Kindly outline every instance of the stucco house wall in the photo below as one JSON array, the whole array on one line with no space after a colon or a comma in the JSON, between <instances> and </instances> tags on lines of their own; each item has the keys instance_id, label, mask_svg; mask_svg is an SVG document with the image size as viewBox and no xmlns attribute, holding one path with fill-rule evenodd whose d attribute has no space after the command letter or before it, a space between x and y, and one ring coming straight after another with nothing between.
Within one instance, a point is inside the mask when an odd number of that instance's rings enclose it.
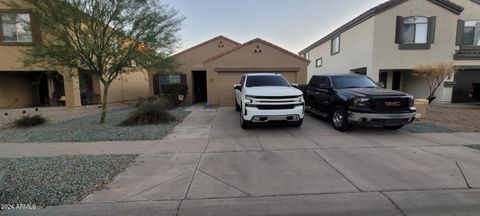
<instances>
[{"instance_id":1,"label":"stucco house wall","mask_svg":"<svg viewBox=\"0 0 480 216\"><path fill-rule=\"evenodd\" d=\"M223 106L234 106L233 93L233 84L237 83L244 73L257 72L275 72L283 74L291 83L306 83L307 77L307 66L309 61L300 56L268 42L258 38L242 44L234 41L223 36L219 36L176 54L173 56L180 66L175 72L186 74L186 81L189 88L189 92L185 102L189 103L192 102L193 89L192 88L192 71L206 71L206 81L207 99L211 104Z\"/></svg>"},{"instance_id":2,"label":"stucco house wall","mask_svg":"<svg viewBox=\"0 0 480 216\"><path fill-rule=\"evenodd\" d=\"M119 77L113 81L109 89L108 102L110 103L117 102L134 101L141 97L147 97L153 95L150 90L148 83L150 82L149 75L148 71L143 69L137 69L137 70L127 73L119 75ZM100 92L103 98L103 87L104 86L100 85Z\"/></svg>"},{"instance_id":3,"label":"stucco house wall","mask_svg":"<svg viewBox=\"0 0 480 216\"><path fill-rule=\"evenodd\" d=\"M308 61L295 54L288 54L287 51L281 51L274 45L260 39L256 39L246 43L235 51L206 62L205 66L207 70L208 94L209 101L214 104L218 104L222 106L233 106L233 90L233 85L239 81L243 73L252 72L275 72L282 73L291 82L296 83L305 84L307 79L307 69ZM221 79L223 74L237 72L236 82L231 82L236 80L228 79L228 83ZM232 94L224 94L225 91L231 92ZM221 97L229 97L226 101Z\"/></svg>"},{"instance_id":4,"label":"stucco house wall","mask_svg":"<svg viewBox=\"0 0 480 216\"><path fill-rule=\"evenodd\" d=\"M375 17L372 17L362 23L341 34L340 35L340 52L331 56L331 42L330 40L315 48L309 52L309 59L311 62L308 67L308 81L312 75L323 74L327 73L332 74L345 73L349 73L351 69L355 69L365 67L371 69L373 59L373 40L374 42L373 34ZM316 67L315 60L322 57L322 67Z\"/></svg>"},{"instance_id":5,"label":"stucco house wall","mask_svg":"<svg viewBox=\"0 0 480 216\"><path fill-rule=\"evenodd\" d=\"M192 88L192 71L204 71L206 70L204 66L203 61L211 57L232 49L240 45L239 43L227 38L223 36L219 36L193 47L178 53L173 56L176 62L180 66L173 73L181 73L186 75L186 79L188 87L188 93L185 100L188 104L192 102L193 89Z\"/></svg>"}]
</instances>

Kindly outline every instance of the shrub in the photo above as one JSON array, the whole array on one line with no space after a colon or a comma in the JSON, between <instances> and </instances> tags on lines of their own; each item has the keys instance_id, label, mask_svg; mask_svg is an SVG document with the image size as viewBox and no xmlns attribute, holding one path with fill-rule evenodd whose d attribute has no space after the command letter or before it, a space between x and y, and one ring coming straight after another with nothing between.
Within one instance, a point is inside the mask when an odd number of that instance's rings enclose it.
<instances>
[{"instance_id":1,"label":"shrub","mask_svg":"<svg viewBox=\"0 0 480 216\"><path fill-rule=\"evenodd\" d=\"M140 97L138 100L137 104L134 106L137 107L137 108L141 106L145 103L151 103L157 100L158 98L155 96L149 96L151 97L144 98Z\"/></svg>"},{"instance_id":2,"label":"shrub","mask_svg":"<svg viewBox=\"0 0 480 216\"><path fill-rule=\"evenodd\" d=\"M161 85L162 92L166 97L169 100L174 104L177 105L181 102L178 99L178 95L182 95L186 96L188 92L188 88L187 84L183 83L173 83L169 84L165 84Z\"/></svg>"},{"instance_id":3,"label":"shrub","mask_svg":"<svg viewBox=\"0 0 480 216\"><path fill-rule=\"evenodd\" d=\"M32 127L40 125L45 123L47 120L43 117L39 115L36 115L32 116L26 115L14 121L14 126L19 127Z\"/></svg>"},{"instance_id":4,"label":"shrub","mask_svg":"<svg viewBox=\"0 0 480 216\"><path fill-rule=\"evenodd\" d=\"M119 125L125 126L129 126L149 124L155 124L173 121L177 120L171 114L167 112L172 106L168 100L156 98L155 99L145 100L145 99L138 103L137 111L132 112L130 116Z\"/></svg>"}]
</instances>

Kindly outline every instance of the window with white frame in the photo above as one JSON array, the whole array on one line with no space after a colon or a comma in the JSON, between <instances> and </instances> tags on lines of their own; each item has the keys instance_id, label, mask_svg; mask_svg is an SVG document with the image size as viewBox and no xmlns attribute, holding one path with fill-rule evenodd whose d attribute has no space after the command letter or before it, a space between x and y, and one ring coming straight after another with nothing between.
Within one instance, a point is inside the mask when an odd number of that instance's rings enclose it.
<instances>
[{"instance_id":1,"label":"window with white frame","mask_svg":"<svg viewBox=\"0 0 480 216\"><path fill-rule=\"evenodd\" d=\"M331 53L332 55L340 52L340 36L339 36L335 37L335 38L331 40Z\"/></svg>"},{"instance_id":2,"label":"window with white frame","mask_svg":"<svg viewBox=\"0 0 480 216\"><path fill-rule=\"evenodd\" d=\"M171 75L159 75L159 80L160 84L166 84L181 83L181 75L179 74L175 74Z\"/></svg>"},{"instance_id":3,"label":"window with white frame","mask_svg":"<svg viewBox=\"0 0 480 216\"><path fill-rule=\"evenodd\" d=\"M9 42L32 42L32 33L30 29L30 13L0 13L1 33L0 41L8 43Z\"/></svg>"},{"instance_id":4,"label":"window with white frame","mask_svg":"<svg viewBox=\"0 0 480 216\"><path fill-rule=\"evenodd\" d=\"M480 20L467 20L469 21L465 21L463 32L463 45L469 45L480 46Z\"/></svg>"},{"instance_id":5,"label":"window with white frame","mask_svg":"<svg viewBox=\"0 0 480 216\"><path fill-rule=\"evenodd\" d=\"M418 17L408 17L404 18L403 27L403 43L406 44L423 44L427 43L428 22L428 18L424 17L420 17L416 16Z\"/></svg>"},{"instance_id":6,"label":"window with white frame","mask_svg":"<svg viewBox=\"0 0 480 216\"><path fill-rule=\"evenodd\" d=\"M323 62L323 59L322 58L318 58L317 60L316 58L315 64L317 68L322 66Z\"/></svg>"}]
</instances>

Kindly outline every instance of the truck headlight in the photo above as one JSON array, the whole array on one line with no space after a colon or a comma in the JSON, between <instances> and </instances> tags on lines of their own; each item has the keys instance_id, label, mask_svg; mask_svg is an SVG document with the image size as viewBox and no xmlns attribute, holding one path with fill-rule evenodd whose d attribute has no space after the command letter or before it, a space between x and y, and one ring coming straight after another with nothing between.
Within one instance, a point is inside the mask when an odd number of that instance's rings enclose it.
<instances>
[{"instance_id":1,"label":"truck headlight","mask_svg":"<svg viewBox=\"0 0 480 216\"><path fill-rule=\"evenodd\" d=\"M413 95L412 97L409 97L409 107L414 107L415 103Z\"/></svg>"},{"instance_id":2,"label":"truck headlight","mask_svg":"<svg viewBox=\"0 0 480 216\"><path fill-rule=\"evenodd\" d=\"M302 97L300 97L298 101L302 103L304 102L304 98Z\"/></svg>"},{"instance_id":3,"label":"truck headlight","mask_svg":"<svg viewBox=\"0 0 480 216\"><path fill-rule=\"evenodd\" d=\"M357 97L358 98L353 98L352 101L352 105L355 106L368 106L370 104L370 100L369 98Z\"/></svg>"}]
</instances>

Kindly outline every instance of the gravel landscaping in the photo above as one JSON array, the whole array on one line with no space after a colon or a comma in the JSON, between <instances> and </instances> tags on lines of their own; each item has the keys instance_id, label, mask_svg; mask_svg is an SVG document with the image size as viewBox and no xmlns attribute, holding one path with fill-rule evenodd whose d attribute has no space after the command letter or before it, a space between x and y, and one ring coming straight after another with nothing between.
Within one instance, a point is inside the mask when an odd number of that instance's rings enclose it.
<instances>
[{"instance_id":1,"label":"gravel landscaping","mask_svg":"<svg viewBox=\"0 0 480 216\"><path fill-rule=\"evenodd\" d=\"M191 112L184 111L185 107L179 107L169 112L178 119L176 121L152 125L145 125L128 127L118 125L127 118L130 113L137 108L131 107L125 107L111 110L107 115L106 123L102 124L98 124L99 118L99 114L90 115L76 118L61 122L48 124L36 127L24 129L13 129L0 131L0 142L13 142L17 143L40 142L82 142L105 141L122 141L145 140L155 140L163 137Z\"/></svg>"},{"instance_id":2,"label":"gravel landscaping","mask_svg":"<svg viewBox=\"0 0 480 216\"><path fill-rule=\"evenodd\" d=\"M454 130L444 127L439 126L432 123L422 122L413 122L413 123L405 125L401 130L411 133L448 133L455 132Z\"/></svg>"},{"instance_id":3,"label":"gravel landscaping","mask_svg":"<svg viewBox=\"0 0 480 216\"><path fill-rule=\"evenodd\" d=\"M5 196L1 198L0 203L5 204L27 204L39 206L70 204L78 202L96 189L100 189L116 175L130 165L138 155L111 155L89 156L77 156L39 157L11 158L0 158L0 170L7 169L5 188Z\"/></svg>"},{"instance_id":4,"label":"gravel landscaping","mask_svg":"<svg viewBox=\"0 0 480 216\"><path fill-rule=\"evenodd\" d=\"M428 118L424 121L441 127L448 128L454 131L461 132L480 132L480 104L430 104L428 108Z\"/></svg>"},{"instance_id":5,"label":"gravel landscaping","mask_svg":"<svg viewBox=\"0 0 480 216\"><path fill-rule=\"evenodd\" d=\"M86 106L82 106L74 109L66 107L47 107L29 108L7 109L0 109L0 130L4 129L9 127L13 121L23 116L28 115L40 115L46 118L50 123L54 123L76 118L83 116L92 115L101 112L101 106L97 105L90 105ZM108 108L109 110L128 106L130 105L119 103L112 103L114 104L109 104Z\"/></svg>"}]
</instances>

